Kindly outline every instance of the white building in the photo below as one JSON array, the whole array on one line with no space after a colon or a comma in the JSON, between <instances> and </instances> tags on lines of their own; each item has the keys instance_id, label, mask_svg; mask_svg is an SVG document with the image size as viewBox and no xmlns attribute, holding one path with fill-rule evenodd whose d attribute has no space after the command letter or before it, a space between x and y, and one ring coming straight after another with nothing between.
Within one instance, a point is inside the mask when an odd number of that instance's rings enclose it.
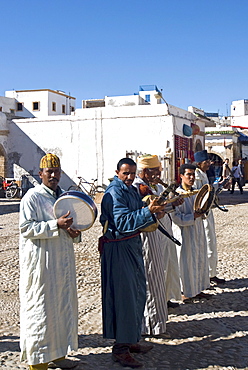
<instances>
[{"instance_id":1,"label":"white building","mask_svg":"<svg viewBox=\"0 0 248 370\"><path fill-rule=\"evenodd\" d=\"M69 115L76 110L75 109L76 100L73 96L68 95L61 91L56 91L48 89L42 89L38 90L31 90L5 91L5 97L15 99L15 105L13 114L17 117L23 117L32 118L37 117L39 118L49 116L65 115Z\"/></svg>"},{"instance_id":2,"label":"white building","mask_svg":"<svg viewBox=\"0 0 248 370\"><path fill-rule=\"evenodd\" d=\"M14 99L13 98L3 97L0 96L0 112L1 112L14 115L15 113L16 107L16 103Z\"/></svg>"},{"instance_id":3,"label":"white building","mask_svg":"<svg viewBox=\"0 0 248 370\"><path fill-rule=\"evenodd\" d=\"M165 170L163 175L165 181L172 181L179 178L178 171L180 164L193 160L194 151L204 149L204 132L205 126L204 119L198 117L193 113L173 106L166 103L157 87L153 86L145 91L142 86L138 94L122 97L108 97L96 100L87 100L82 102L82 109L77 109L73 115L59 115L51 114L51 103L56 96L64 96L58 93L53 93L48 101L50 90L44 90L45 94L41 95L43 91L37 90L28 93L28 100L24 99L26 95L23 90L23 95L14 95L13 99L27 107L27 112L33 115L32 106L33 102L40 102L40 109L43 117L10 119L7 122L8 133L0 136L0 156L4 157L5 165L5 171L4 176L19 178L24 173L29 173L37 179L39 168L39 161L42 155L48 152L56 153L61 159L63 174L61 182L62 187L66 188L73 182L78 183L77 177L81 176L89 180L97 178L99 185L108 185L108 179L114 176L117 162L127 155L135 159L138 154L143 153L158 154Z\"/></svg>"},{"instance_id":4,"label":"white building","mask_svg":"<svg viewBox=\"0 0 248 370\"><path fill-rule=\"evenodd\" d=\"M231 107L231 126L237 128L244 129L248 129L248 101L246 98L245 100L241 100L233 101Z\"/></svg>"}]
</instances>

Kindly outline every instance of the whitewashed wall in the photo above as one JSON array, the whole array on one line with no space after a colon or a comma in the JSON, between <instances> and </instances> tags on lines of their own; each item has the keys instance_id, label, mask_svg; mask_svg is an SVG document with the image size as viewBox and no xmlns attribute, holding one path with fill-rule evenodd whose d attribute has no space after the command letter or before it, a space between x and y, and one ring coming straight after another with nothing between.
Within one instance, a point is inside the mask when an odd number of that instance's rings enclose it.
<instances>
[{"instance_id":1,"label":"whitewashed wall","mask_svg":"<svg viewBox=\"0 0 248 370\"><path fill-rule=\"evenodd\" d=\"M66 115L70 114L71 110L70 109L71 106L75 108L75 104L76 100L66 95L60 94L56 94L50 91L48 91L48 115L63 115L68 114ZM56 111L53 111L52 108L52 102L55 102L56 104ZM63 114L62 111L62 105L65 105L65 113Z\"/></svg>"},{"instance_id":2,"label":"whitewashed wall","mask_svg":"<svg viewBox=\"0 0 248 370\"><path fill-rule=\"evenodd\" d=\"M243 116L248 114L248 101L246 100L238 100L236 101L232 101L231 108L231 116L236 117L234 116L238 117Z\"/></svg>"},{"instance_id":3,"label":"whitewashed wall","mask_svg":"<svg viewBox=\"0 0 248 370\"><path fill-rule=\"evenodd\" d=\"M182 136L182 128L184 123L190 125L194 116L183 110L183 117L168 116L166 103L160 105L152 106L110 107L79 110L75 116L51 116L44 119L18 119L9 124L10 133L8 140L8 156L15 165L14 174L16 178L20 177L22 171L38 175L40 157L49 151L55 153L61 158L62 168L64 172L61 183L65 189L70 185L71 179L77 182L77 176L82 176L89 180L97 177L99 184L108 184L108 178L114 176L117 162L126 155L126 151L135 151L165 156L168 143L173 153L174 143L173 137L175 133Z\"/></svg>"},{"instance_id":4,"label":"whitewashed wall","mask_svg":"<svg viewBox=\"0 0 248 370\"><path fill-rule=\"evenodd\" d=\"M247 130L248 126L248 115L243 115L245 116L235 117L231 117L231 125L235 127L246 128Z\"/></svg>"},{"instance_id":5,"label":"whitewashed wall","mask_svg":"<svg viewBox=\"0 0 248 370\"><path fill-rule=\"evenodd\" d=\"M126 106L131 106L144 104L144 105L146 104L144 100L142 99L140 95L129 95L127 96L118 96L112 97L105 96L105 106L111 106L115 107Z\"/></svg>"},{"instance_id":6,"label":"whitewashed wall","mask_svg":"<svg viewBox=\"0 0 248 370\"><path fill-rule=\"evenodd\" d=\"M6 113L10 113L11 111L12 109L12 111L16 109L16 104L14 99L6 97L1 97L0 95L0 107L2 108L2 112Z\"/></svg>"}]
</instances>

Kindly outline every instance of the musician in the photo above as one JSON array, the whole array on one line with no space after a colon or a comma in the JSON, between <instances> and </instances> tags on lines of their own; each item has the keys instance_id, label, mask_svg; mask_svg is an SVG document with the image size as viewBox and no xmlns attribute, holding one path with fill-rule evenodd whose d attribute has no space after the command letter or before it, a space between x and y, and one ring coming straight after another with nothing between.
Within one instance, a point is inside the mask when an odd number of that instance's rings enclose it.
<instances>
[{"instance_id":1,"label":"musician","mask_svg":"<svg viewBox=\"0 0 248 370\"><path fill-rule=\"evenodd\" d=\"M182 245L181 248L178 248L180 273L183 295L184 300L194 297L204 298L208 298L209 295L201 292L209 287L209 273L207 253L207 247L203 223L201 215L194 211L194 200L195 196L185 198L183 205L175 207L175 212L171 214L173 222L173 228L174 236L181 241ZM195 179L195 171L196 167L192 164L181 164L179 171L180 171L181 185L177 190L177 192L185 193L193 190L193 186Z\"/></svg>"},{"instance_id":2,"label":"musician","mask_svg":"<svg viewBox=\"0 0 248 370\"><path fill-rule=\"evenodd\" d=\"M146 334L153 335L159 335L166 332L166 323L168 316L167 305L178 306L178 303L170 302L171 297L177 300L181 300L181 295L178 263L175 244L158 230L150 232L142 232L141 236L143 244L143 254L147 283L147 297L144 316L145 316L145 326L144 330ZM157 183L157 179L159 179L161 174L161 163L156 155L143 154L137 158L137 175L133 184L137 189L141 199L148 195L160 195L163 190L163 186ZM159 215L159 221L171 235L172 233L171 224L171 220L168 214L164 212Z\"/></svg>"},{"instance_id":3,"label":"musician","mask_svg":"<svg viewBox=\"0 0 248 370\"><path fill-rule=\"evenodd\" d=\"M107 338L117 339L112 351L112 359L124 366L128 366L133 368L142 366L142 363L136 360L131 354L136 352L145 353L153 347L138 343L141 336L141 327L146 297L146 283L142 253L142 243L139 233L139 229L154 223L152 214L158 212L163 211L164 207L158 205L156 199L152 201L148 207L143 207L143 203L136 190L132 185L136 174L136 164L131 158L123 158L118 162L116 172L117 174L106 190L101 205L101 212L100 221L103 226L104 233L103 250L101 261L102 287L102 292L103 336Z\"/></svg>"},{"instance_id":4,"label":"musician","mask_svg":"<svg viewBox=\"0 0 248 370\"><path fill-rule=\"evenodd\" d=\"M78 349L78 337L76 276L73 245L73 238L80 238L80 231L71 228L73 220L68 212L56 220L53 214L53 205L62 191L58 185L61 175L60 160L56 155L49 153L41 158L39 175L42 182L29 190L22 199L20 205L20 299L21 303L20 314L20 335L21 361L26 360L31 370L45 370L49 367L74 368L79 362L69 360L64 357L69 351Z\"/></svg>"},{"instance_id":5,"label":"musician","mask_svg":"<svg viewBox=\"0 0 248 370\"><path fill-rule=\"evenodd\" d=\"M207 214L203 221L205 233L207 244L208 253L209 269L210 281L214 284L222 284L226 281L217 277L217 265L218 261L217 244L215 228L215 222L213 212L210 208ZM195 172L195 180L194 187L197 189L199 189L204 185L209 183L207 172L210 166L210 162L207 151L203 150L195 153L194 158L197 165L197 168Z\"/></svg>"}]
</instances>

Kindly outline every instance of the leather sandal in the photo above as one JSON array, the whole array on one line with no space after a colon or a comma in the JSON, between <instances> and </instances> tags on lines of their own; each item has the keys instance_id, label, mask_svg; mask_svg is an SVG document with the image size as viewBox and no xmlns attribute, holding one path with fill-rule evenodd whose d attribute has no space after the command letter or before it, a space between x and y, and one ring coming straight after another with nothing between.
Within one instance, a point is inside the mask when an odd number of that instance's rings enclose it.
<instances>
[{"instance_id":1,"label":"leather sandal","mask_svg":"<svg viewBox=\"0 0 248 370\"><path fill-rule=\"evenodd\" d=\"M48 368L52 368L54 369L58 368L63 369L71 369L79 365L80 361L73 361L69 359L63 359L61 360L55 360L48 363Z\"/></svg>"},{"instance_id":2,"label":"leather sandal","mask_svg":"<svg viewBox=\"0 0 248 370\"><path fill-rule=\"evenodd\" d=\"M144 354L151 350L153 347L153 345L151 344L143 344L138 343L130 345L129 350L132 353L142 353Z\"/></svg>"},{"instance_id":3,"label":"leather sandal","mask_svg":"<svg viewBox=\"0 0 248 370\"><path fill-rule=\"evenodd\" d=\"M128 352L120 353L121 354L112 353L112 360L115 362L119 362L122 366L127 367L136 368L143 367L143 364L135 359L130 353L129 350Z\"/></svg>"}]
</instances>

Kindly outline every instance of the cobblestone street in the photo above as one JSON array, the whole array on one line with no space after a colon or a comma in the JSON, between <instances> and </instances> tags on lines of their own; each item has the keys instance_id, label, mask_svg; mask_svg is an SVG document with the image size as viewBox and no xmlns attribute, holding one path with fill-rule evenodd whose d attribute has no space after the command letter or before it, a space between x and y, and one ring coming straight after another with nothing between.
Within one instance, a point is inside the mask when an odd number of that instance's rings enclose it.
<instances>
[{"instance_id":1,"label":"cobblestone street","mask_svg":"<svg viewBox=\"0 0 248 370\"><path fill-rule=\"evenodd\" d=\"M221 287L212 287L208 292L212 297L208 300L204 299L188 304L180 304L179 308L170 309L166 335L159 337L147 337L143 339L154 343L154 350L144 355L138 355L137 358L145 363L144 369L154 370L163 369L248 369L248 238L247 234L248 194L248 184L242 196L237 189L231 196L228 191L223 191L220 196L221 204L225 204L229 211L226 213L214 208L219 257L218 276L227 279L226 284ZM111 361L111 347L114 341L102 339L101 331L100 267L97 246L97 239L101 231L100 225L97 221L91 229L83 233L83 241L75 246L79 304L79 352L70 354L80 362L75 370L118 369L123 367ZM19 362L19 309L18 286L19 275L18 254L18 219L19 201L0 198L0 280L1 284L0 293L0 369L27 369L26 365Z\"/></svg>"}]
</instances>

